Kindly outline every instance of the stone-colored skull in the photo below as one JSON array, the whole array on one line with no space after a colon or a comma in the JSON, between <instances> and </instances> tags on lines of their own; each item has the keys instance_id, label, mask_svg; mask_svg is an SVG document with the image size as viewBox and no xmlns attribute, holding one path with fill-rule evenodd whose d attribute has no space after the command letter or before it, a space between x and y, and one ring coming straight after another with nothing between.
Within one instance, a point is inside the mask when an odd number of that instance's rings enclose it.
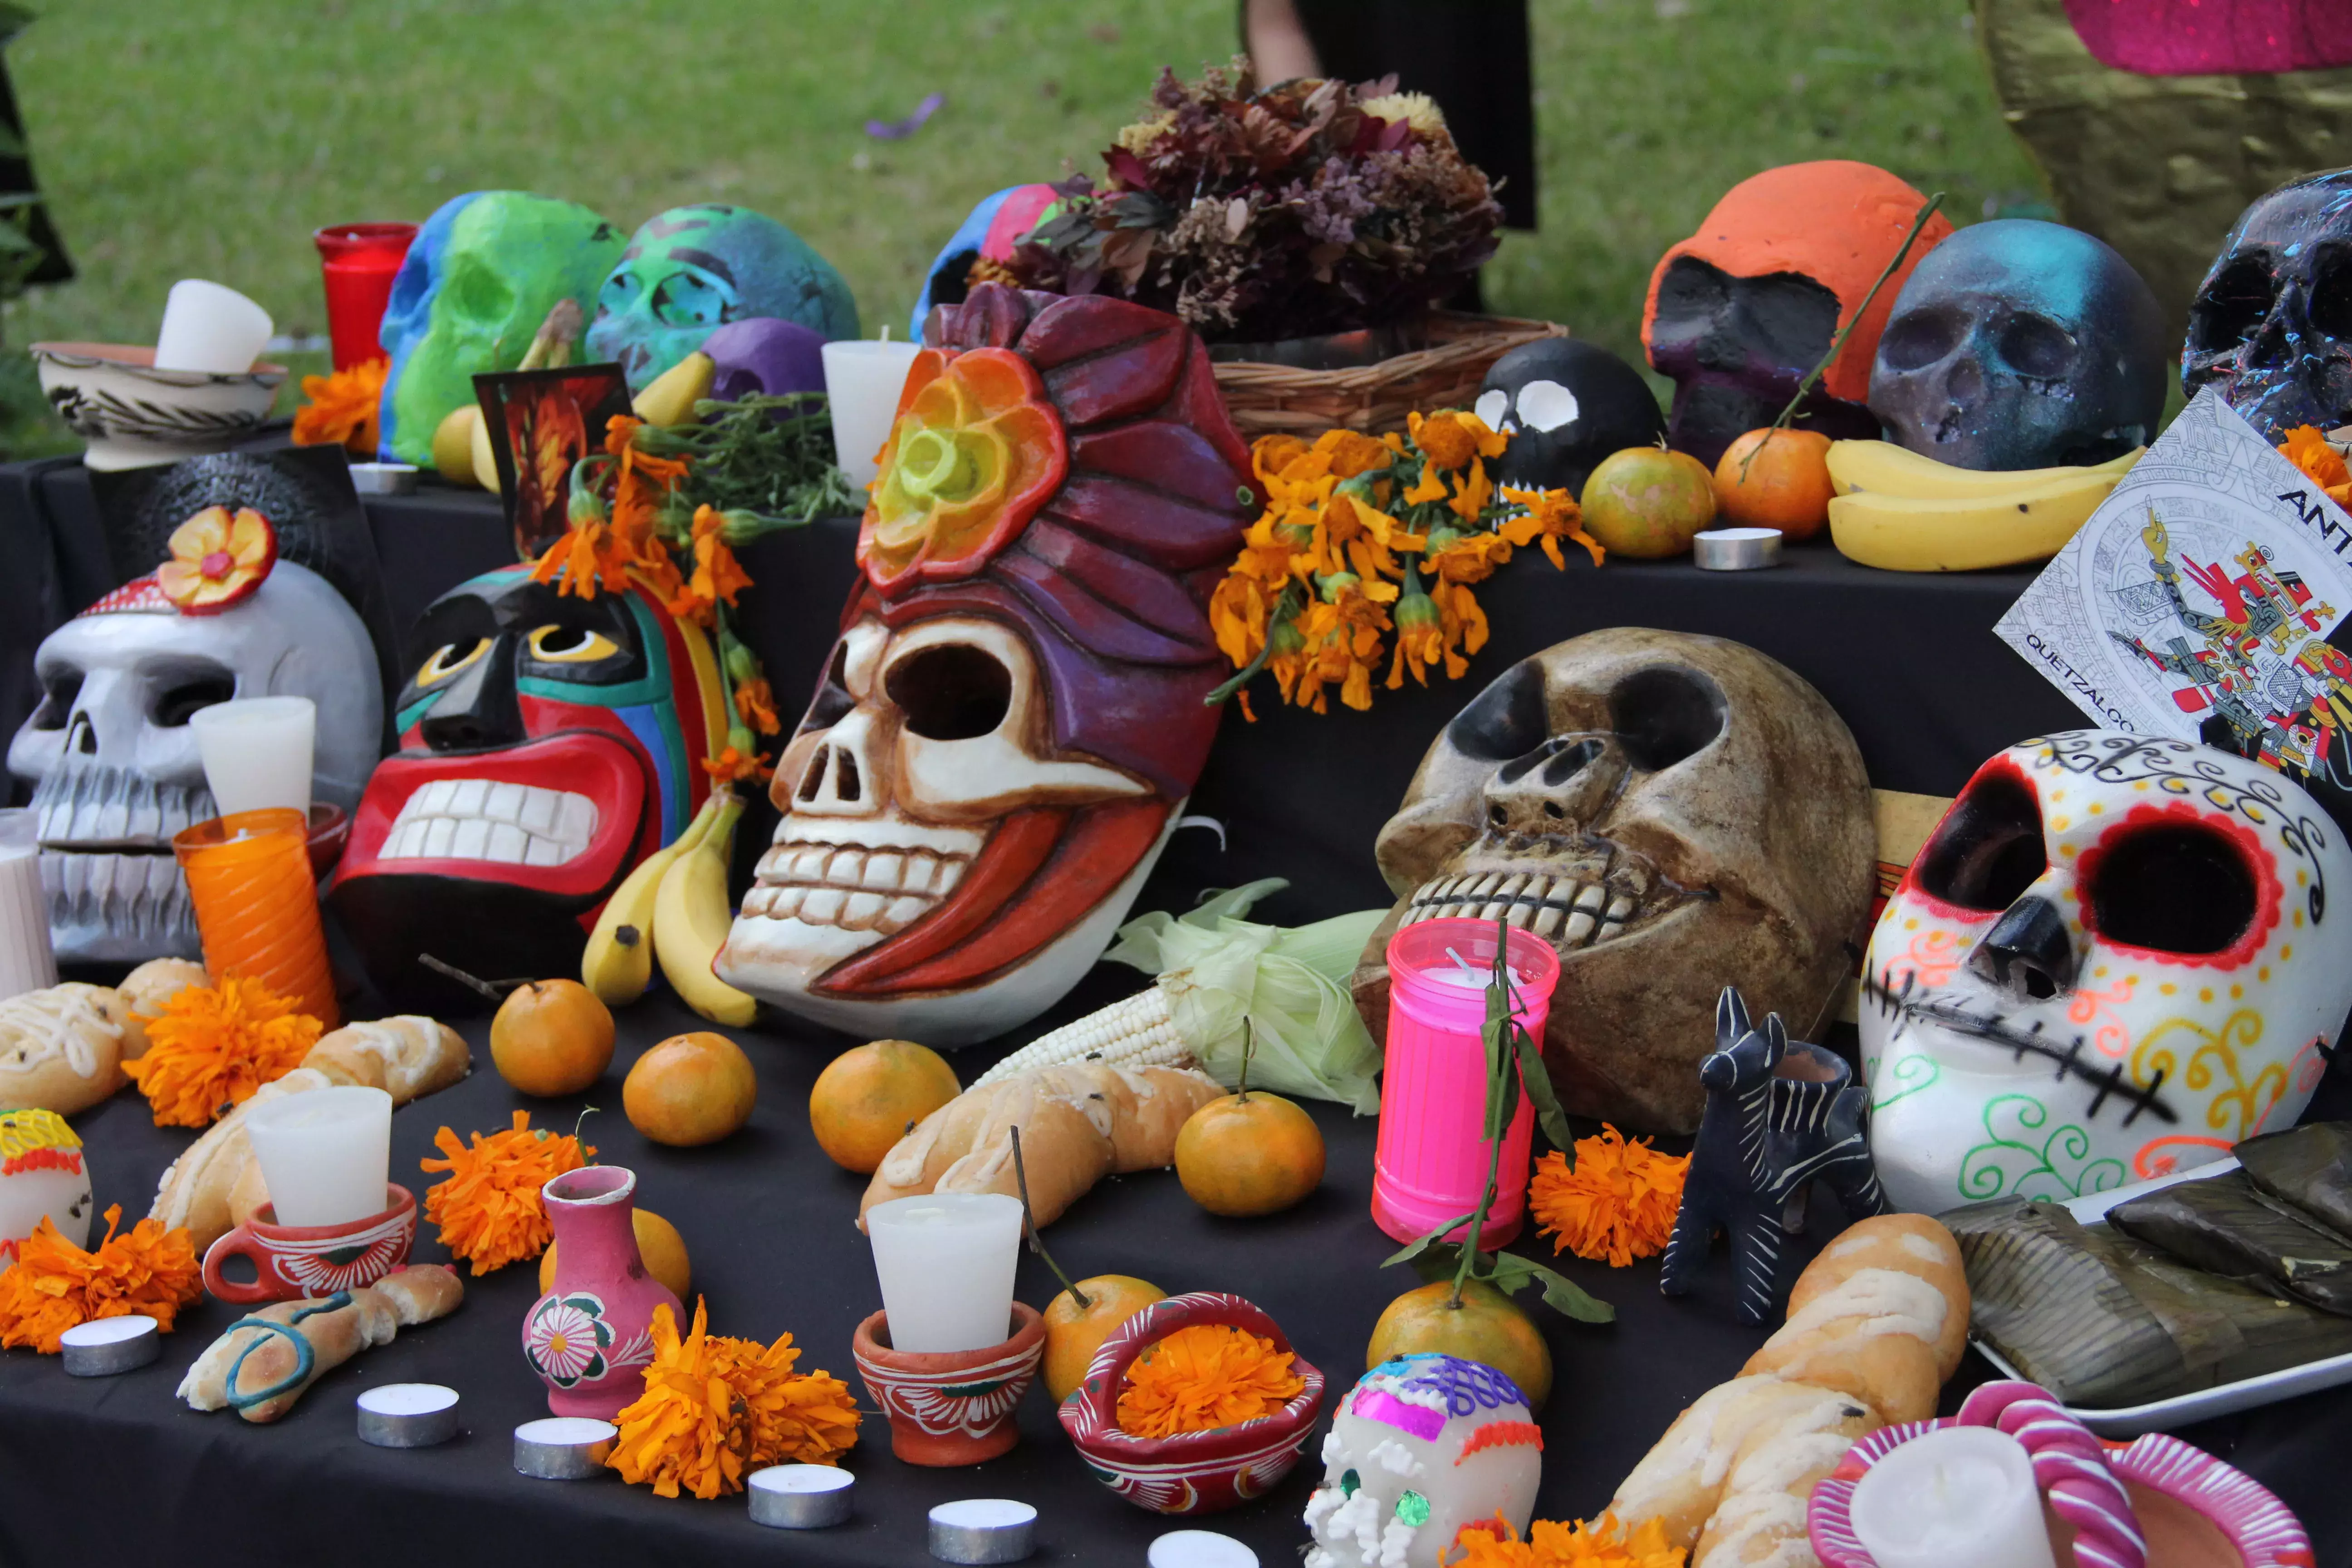
<instances>
[{"instance_id":1,"label":"stone-colored skull","mask_svg":"<svg viewBox=\"0 0 2352 1568\"><path fill-rule=\"evenodd\" d=\"M1874 1101L1871 1140L1880 1178L1896 1206L1927 1214L2003 1195L2063 1200L2219 1159L2242 1139L2294 1123L2316 1085L2352 999L2352 972L2325 935L2332 895L2352 885L2352 857L2337 827L2298 785L2260 764L2211 748L2112 731L2075 731L2023 742L1980 767L1922 849L1879 921L1869 948L1861 1044Z\"/></svg>"},{"instance_id":2,"label":"stone-colored skull","mask_svg":"<svg viewBox=\"0 0 2352 1568\"><path fill-rule=\"evenodd\" d=\"M1508 1377L1483 1364L1441 1354L1417 1354L1388 1361L1368 1373L1342 1401L1322 1447L1326 1476L1310 1498L1303 1519L1315 1539L1305 1553L1304 1568L1441 1568L1461 1529L1501 1519L1520 1534L1528 1529L1541 1476L1541 1441L1523 1393Z\"/></svg>"},{"instance_id":3,"label":"stone-colored skull","mask_svg":"<svg viewBox=\"0 0 2352 1568\"><path fill-rule=\"evenodd\" d=\"M1368 945L1355 981L1359 1005L1376 1037L1385 1030L1387 941L1399 925L1436 917L1504 918L1549 939L1562 958L1545 1036L1545 1058L1566 1109L1647 1131L1692 1131L1704 1107L1697 1066L1712 1048L1715 1004L1723 985L1737 985L1756 1009L1811 1026L1850 969L1869 905L1874 850L1871 797L1859 754L1843 723L1812 688L1763 654L1720 638L1621 627L1571 639L1512 667L1467 706L1433 744L1376 847L1380 867L1401 900Z\"/></svg>"},{"instance_id":4,"label":"stone-colored skull","mask_svg":"<svg viewBox=\"0 0 2352 1568\"><path fill-rule=\"evenodd\" d=\"M388 460L429 464L432 438L442 419L457 407L475 403L474 374L516 368L552 306L569 297L585 312L593 309L599 286L623 249L625 238L615 226L583 205L520 191L467 193L443 205L420 228L394 280L378 334L391 363L380 406L380 450Z\"/></svg>"},{"instance_id":5,"label":"stone-colored skull","mask_svg":"<svg viewBox=\"0 0 2352 1568\"><path fill-rule=\"evenodd\" d=\"M2182 387L2190 399L2210 384L2270 442L2283 441L2289 430L2307 424L2327 430L2352 421L2352 168L2307 176L2273 191L2249 206L2227 237L2192 305L2182 360Z\"/></svg>"},{"instance_id":6,"label":"stone-colored skull","mask_svg":"<svg viewBox=\"0 0 2352 1568\"><path fill-rule=\"evenodd\" d=\"M213 616L180 615L147 578L118 590L49 635L35 657L44 699L10 743L9 771L32 783L53 939L59 957L69 962L137 963L158 955L197 956L199 944L186 890L170 846L173 834L215 814L188 717L198 709L234 697L301 695L317 704L313 799L353 808L379 754L383 700L374 648L357 613L320 575L280 559L251 596Z\"/></svg>"}]
</instances>

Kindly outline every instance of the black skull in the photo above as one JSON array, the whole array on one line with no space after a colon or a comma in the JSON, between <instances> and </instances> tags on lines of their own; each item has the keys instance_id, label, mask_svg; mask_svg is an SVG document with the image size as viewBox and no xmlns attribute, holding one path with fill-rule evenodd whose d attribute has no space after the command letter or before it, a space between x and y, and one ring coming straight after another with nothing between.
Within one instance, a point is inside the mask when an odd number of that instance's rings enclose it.
<instances>
[{"instance_id":1,"label":"black skull","mask_svg":"<svg viewBox=\"0 0 2352 1568\"><path fill-rule=\"evenodd\" d=\"M2150 289L2122 256L2088 234L2053 223L2001 219L1961 229L1927 254L1905 284L1876 351L1868 402L1892 440L1924 456L1972 470L2006 470L2104 462L2151 440L2161 417L2166 392L2166 335L2161 311Z\"/></svg>"},{"instance_id":2,"label":"black skull","mask_svg":"<svg viewBox=\"0 0 2352 1568\"><path fill-rule=\"evenodd\" d=\"M2316 174L2284 185L2256 201L2238 219L2192 304L2182 363L2182 386L2189 396L2210 384L2270 442L2281 441L2289 430L2307 424L2327 430L2352 422L2352 168Z\"/></svg>"},{"instance_id":3,"label":"black skull","mask_svg":"<svg viewBox=\"0 0 2352 1568\"><path fill-rule=\"evenodd\" d=\"M1516 348L1500 358L1487 373L1474 410L1489 427L1512 434L1511 443L1494 468L1498 483L1533 489L1559 489L1579 496L1591 469L1607 456L1628 447L1654 444L1665 427L1657 402L1641 374L1619 357L1592 344L1568 338L1547 338Z\"/></svg>"},{"instance_id":4,"label":"black skull","mask_svg":"<svg viewBox=\"0 0 2352 1568\"><path fill-rule=\"evenodd\" d=\"M1841 306L1829 286L1794 271L1738 278L1695 257L1681 256L1669 264L1660 282L1648 347L1653 367L1677 382L1668 436L1670 445L1713 468L1729 444L1743 433L1773 424L1811 369L1827 353L1837 331ZM1816 385L1807 395L1793 423L1835 438L1875 437L1878 427L1866 408L1831 396Z\"/></svg>"}]
</instances>

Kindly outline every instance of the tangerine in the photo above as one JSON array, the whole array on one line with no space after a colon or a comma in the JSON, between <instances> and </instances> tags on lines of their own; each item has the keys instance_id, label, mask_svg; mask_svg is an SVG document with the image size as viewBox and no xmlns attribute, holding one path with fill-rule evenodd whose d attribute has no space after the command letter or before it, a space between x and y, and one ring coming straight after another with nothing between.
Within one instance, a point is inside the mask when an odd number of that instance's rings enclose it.
<instances>
[{"instance_id":1,"label":"tangerine","mask_svg":"<svg viewBox=\"0 0 2352 1568\"><path fill-rule=\"evenodd\" d=\"M955 1073L943 1058L927 1047L907 1040L887 1039L870 1042L840 1054L820 1072L810 1095L810 1124L818 1144L835 1163L852 1172L871 1174L894 1145L923 1118L957 1097L961 1090Z\"/></svg>"},{"instance_id":2,"label":"tangerine","mask_svg":"<svg viewBox=\"0 0 2352 1568\"><path fill-rule=\"evenodd\" d=\"M690 1300L691 1268L686 1246L677 1228L663 1217L641 1207L633 1212L633 1229L639 1256L648 1274L684 1301ZM557 1244L551 1241L539 1262L539 1289L543 1294L553 1289Z\"/></svg>"},{"instance_id":3,"label":"tangerine","mask_svg":"<svg viewBox=\"0 0 2352 1568\"><path fill-rule=\"evenodd\" d=\"M1590 474L1580 501L1584 526L1609 552L1637 559L1664 559L1690 551L1694 536L1712 524L1717 508L1713 478L1704 464L1690 455L1657 447L1624 448L1603 459Z\"/></svg>"},{"instance_id":4,"label":"tangerine","mask_svg":"<svg viewBox=\"0 0 2352 1568\"><path fill-rule=\"evenodd\" d=\"M1790 542L1811 538L1827 525L1827 506L1834 492L1826 460L1831 438L1818 431L1766 428L1745 433L1729 445L1717 465L1712 479L1720 515L1734 524L1777 528Z\"/></svg>"},{"instance_id":5,"label":"tangerine","mask_svg":"<svg viewBox=\"0 0 2352 1568\"><path fill-rule=\"evenodd\" d=\"M1082 1383L1096 1353L1113 1331L1139 1310L1165 1298L1166 1292L1144 1280L1125 1275L1104 1275L1077 1281L1076 1290L1086 1296L1088 1305L1081 1309L1071 1290L1066 1289L1056 1296L1043 1314L1045 1332L1042 1376L1055 1404L1066 1399Z\"/></svg>"},{"instance_id":6,"label":"tangerine","mask_svg":"<svg viewBox=\"0 0 2352 1568\"><path fill-rule=\"evenodd\" d=\"M1442 1353L1487 1365L1509 1377L1526 1394L1531 1412L1542 1406L1553 1382L1549 1349L1532 1321L1507 1295L1482 1280L1473 1279L1465 1283L1459 1303L1452 1300L1453 1284L1443 1280L1403 1293L1390 1303L1378 1321L1367 1351L1367 1371L1396 1357L1418 1353Z\"/></svg>"},{"instance_id":7,"label":"tangerine","mask_svg":"<svg viewBox=\"0 0 2352 1568\"><path fill-rule=\"evenodd\" d=\"M734 1042L716 1033L698 1031L670 1037L645 1053L629 1070L623 1086L624 1109L629 1121L644 1136L658 1143L686 1147L709 1143L738 1131L751 1117L756 1096L756 1075L748 1058Z\"/></svg>"},{"instance_id":8,"label":"tangerine","mask_svg":"<svg viewBox=\"0 0 2352 1568\"><path fill-rule=\"evenodd\" d=\"M614 1049L614 1023L607 1006L578 981L561 978L526 983L508 994L498 1009L490 1026L490 1051L497 1071L512 1087L524 1094L551 1097L578 1093L595 1082L609 1065Z\"/></svg>"},{"instance_id":9,"label":"tangerine","mask_svg":"<svg viewBox=\"0 0 2352 1568\"><path fill-rule=\"evenodd\" d=\"M1311 1117L1293 1101L1262 1091L1245 1091L1208 1102L1196 1110L1181 1128L1175 1145L1175 1166L1185 1193L1208 1212L1231 1217L1249 1217L1273 1213L1298 1203L1320 1184L1327 1156L1321 1133Z\"/></svg>"}]
</instances>

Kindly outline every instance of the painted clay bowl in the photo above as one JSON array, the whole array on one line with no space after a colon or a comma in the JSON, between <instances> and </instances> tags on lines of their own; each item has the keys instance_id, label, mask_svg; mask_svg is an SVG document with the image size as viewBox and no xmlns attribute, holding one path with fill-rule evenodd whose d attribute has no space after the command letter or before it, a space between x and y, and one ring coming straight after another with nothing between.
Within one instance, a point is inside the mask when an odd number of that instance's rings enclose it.
<instances>
[{"instance_id":1,"label":"painted clay bowl","mask_svg":"<svg viewBox=\"0 0 2352 1568\"><path fill-rule=\"evenodd\" d=\"M1853 1447L1834 1472L1816 1484L1807 1510L1812 1549L1827 1568L1875 1568L1875 1561L1852 1532L1849 1505L1856 1484L1878 1460L1912 1437L1944 1426L1991 1425L2019 1438L2031 1457L2062 1562L2073 1561L2082 1568L2312 1568L2315 1558L2307 1536L2291 1510L2257 1481L2201 1450L2166 1434L2147 1434L2127 1444L2106 1443L2092 1435L2038 1384L2005 1381L1985 1384L1969 1394L1958 1417L1895 1425L1866 1436Z\"/></svg>"},{"instance_id":2,"label":"painted clay bowl","mask_svg":"<svg viewBox=\"0 0 2352 1568\"><path fill-rule=\"evenodd\" d=\"M223 451L252 433L268 418L287 369L257 361L249 371L230 374L154 369L152 347L62 342L31 345L41 387L62 420L89 444L83 461L89 468L104 470L173 462L191 456Z\"/></svg>"},{"instance_id":3,"label":"painted clay bowl","mask_svg":"<svg viewBox=\"0 0 2352 1568\"><path fill-rule=\"evenodd\" d=\"M1128 1434L1117 1423L1116 1406L1129 1364L1151 1343L1185 1326L1223 1322L1267 1339L1281 1352L1294 1349L1275 1321L1254 1304L1231 1294L1198 1292L1163 1299L1131 1317L1103 1343L1082 1383L1061 1405L1058 1416L1090 1470L1115 1492L1139 1506L1162 1514L1203 1514L1229 1509L1266 1493L1295 1468L1311 1435L1326 1389L1321 1373L1300 1356L1292 1363L1305 1387L1277 1412L1233 1426L1152 1439Z\"/></svg>"},{"instance_id":4,"label":"painted clay bowl","mask_svg":"<svg viewBox=\"0 0 2352 1568\"><path fill-rule=\"evenodd\" d=\"M964 1466L998 1457L1017 1445L1019 1434L1013 1415L1043 1360L1045 1331L1042 1316L1017 1300L1012 1304L1011 1337L996 1345L966 1352L924 1353L898 1351L890 1345L886 1311L877 1311L860 1323L853 1337L853 1353L866 1387L889 1417L893 1455L908 1463L937 1467Z\"/></svg>"}]
</instances>

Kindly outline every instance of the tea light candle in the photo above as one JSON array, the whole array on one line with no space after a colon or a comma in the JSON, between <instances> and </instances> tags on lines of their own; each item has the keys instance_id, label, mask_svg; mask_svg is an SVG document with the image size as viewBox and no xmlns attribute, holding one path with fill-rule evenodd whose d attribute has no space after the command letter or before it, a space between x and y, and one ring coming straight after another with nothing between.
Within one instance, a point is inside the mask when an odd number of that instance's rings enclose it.
<instances>
[{"instance_id":1,"label":"tea light candle","mask_svg":"<svg viewBox=\"0 0 2352 1568\"><path fill-rule=\"evenodd\" d=\"M1032 1554L1037 1510L1030 1505L1011 1500L976 1498L933 1506L929 1514L929 1548L931 1555L942 1562L958 1564L991 1564L1018 1562Z\"/></svg>"},{"instance_id":2,"label":"tea light candle","mask_svg":"<svg viewBox=\"0 0 2352 1568\"><path fill-rule=\"evenodd\" d=\"M286 696L231 700L194 710L189 719L218 816L277 807L310 812L317 709L311 698Z\"/></svg>"},{"instance_id":3,"label":"tea light candle","mask_svg":"<svg viewBox=\"0 0 2352 1568\"><path fill-rule=\"evenodd\" d=\"M1945 1568L1959 1563L1973 1568L2055 1568L2030 1456L2018 1439L1990 1426L1948 1426L1914 1436L1880 1458L1856 1483L1850 1501L1850 1521L1855 1537L1882 1568Z\"/></svg>"},{"instance_id":4,"label":"tea light candle","mask_svg":"<svg viewBox=\"0 0 2352 1568\"><path fill-rule=\"evenodd\" d=\"M617 1428L610 1422L590 1418L550 1416L525 1423L515 1428L513 1463L517 1471L530 1478L563 1480L590 1479L605 1472L604 1462L617 1436Z\"/></svg>"},{"instance_id":5,"label":"tea light candle","mask_svg":"<svg viewBox=\"0 0 2352 1568\"><path fill-rule=\"evenodd\" d=\"M156 1319L143 1315L131 1314L98 1319L65 1330L60 1333L62 1369L69 1375L84 1377L112 1375L131 1371L154 1362L160 1354L160 1334Z\"/></svg>"},{"instance_id":6,"label":"tea light candle","mask_svg":"<svg viewBox=\"0 0 2352 1568\"><path fill-rule=\"evenodd\" d=\"M276 1224L298 1227L345 1225L383 1212L392 1203L387 1194L392 1097L384 1090L362 1086L334 1086L257 1105L246 1117L246 1127L269 1193Z\"/></svg>"},{"instance_id":7,"label":"tea light candle","mask_svg":"<svg viewBox=\"0 0 2352 1568\"><path fill-rule=\"evenodd\" d=\"M837 463L853 486L862 489L878 476L877 457L891 434L902 389L919 344L886 341L846 340L824 343L821 353L831 415Z\"/></svg>"},{"instance_id":8,"label":"tea light candle","mask_svg":"<svg viewBox=\"0 0 2352 1568\"><path fill-rule=\"evenodd\" d=\"M274 329L270 316L261 306L236 290L204 279L183 279L170 289L152 363L156 369L238 374L247 372L263 351Z\"/></svg>"},{"instance_id":9,"label":"tea light candle","mask_svg":"<svg viewBox=\"0 0 2352 1568\"><path fill-rule=\"evenodd\" d=\"M978 1350L1001 1343L1011 1336L1012 1300L1024 1215L1019 1199L998 1194L932 1194L893 1200L877 1205L866 1215L893 1349L911 1353L936 1353Z\"/></svg>"},{"instance_id":10,"label":"tea light candle","mask_svg":"<svg viewBox=\"0 0 2352 1568\"><path fill-rule=\"evenodd\" d=\"M37 815L28 808L0 810L0 1001L58 984L58 977L48 925L47 901L40 876Z\"/></svg>"},{"instance_id":11,"label":"tea light candle","mask_svg":"<svg viewBox=\"0 0 2352 1568\"><path fill-rule=\"evenodd\" d=\"M1197 1529L1167 1532L1155 1539L1149 1549L1148 1568L1258 1568L1258 1556L1245 1544L1226 1535Z\"/></svg>"},{"instance_id":12,"label":"tea light candle","mask_svg":"<svg viewBox=\"0 0 2352 1568\"><path fill-rule=\"evenodd\" d=\"M449 1439L457 1434L459 1396L454 1389L432 1384L393 1384L364 1390L357 1398L357 1434L361 1440L374 1446L399 1448L429 1447Z\"/></svg>"},{"instance_id":13,"label":"tea light candle","mask_svg":"<svg viewBox=\"0 0 2352 1568\"><path fill-rule=\"evenodd\" d=\"M840 1524L851 1517L856 1481L854 1476L835 1467L807 1464L773 1465L755 1471L747 1479L750 1518L759 1524L785 1529L820 1529Z\"/></svg>"},{"instance_id":14,"label":"tea light candle","mask_svg":"<svg viewBox=\"0 0 2352 1568\"><path fill-rule=\"evenodd\" d=\"M1701 569L1719 571L1742 571L1771 567L1779 563L1783 538L1780 530L1759 527L1735 527L1697 532L1694 540L1694 563Z\"/></svg>"},{"instance_id":15,"label":"tea light candle","mask_svg":"<svg viewBox=\"0 0 2352 1568\"><path fill-rule=\"evenodd\" d=\"M415 492L418 486L419 471L417 466L397 462L376 461L357 461L348 465L354 489L360 494L404 495Z\"/></svg>"}]
</instances>

